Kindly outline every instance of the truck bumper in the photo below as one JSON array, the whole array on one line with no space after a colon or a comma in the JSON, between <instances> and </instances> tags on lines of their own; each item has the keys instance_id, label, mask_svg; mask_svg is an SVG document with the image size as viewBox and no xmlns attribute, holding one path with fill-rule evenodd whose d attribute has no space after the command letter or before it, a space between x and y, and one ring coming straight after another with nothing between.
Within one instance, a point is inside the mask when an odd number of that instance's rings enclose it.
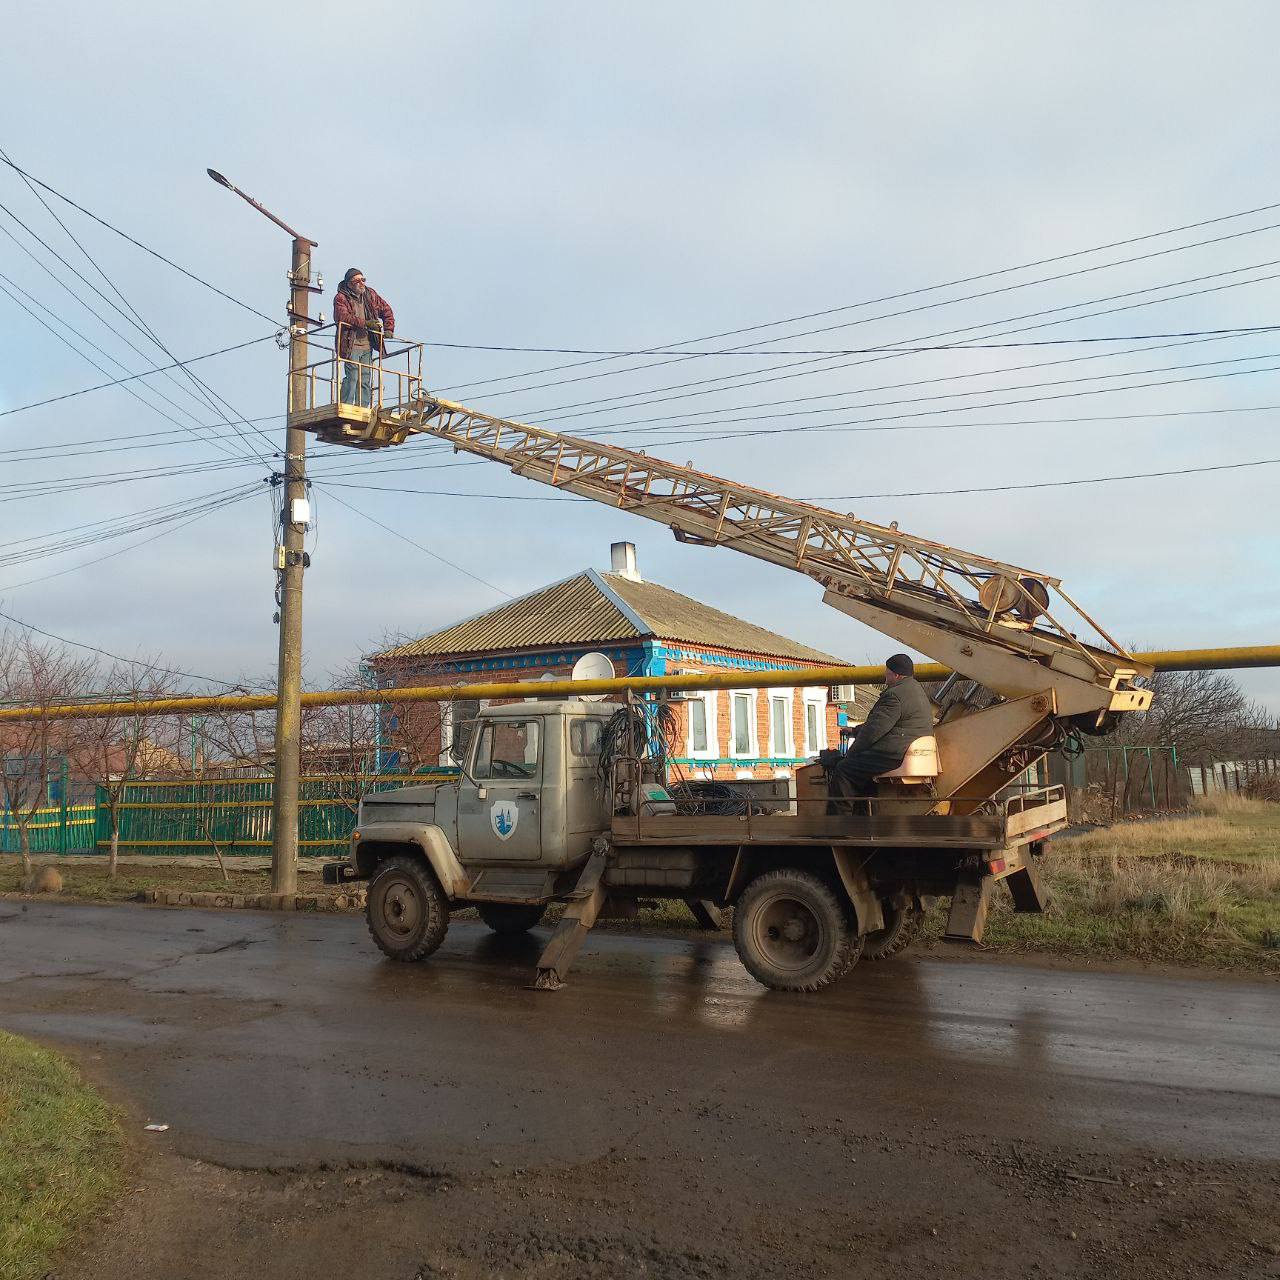
<instances>
[{"instance_id":1,"label":"truck bumper","mask_svg":"<svg viewBox=\"0 0 1280 1280\"><path fill-rule=\"evenodd\" d=\"M333 862L325 864L322 868L322 880L324 884L334 885L362 879L357 869L348 862Z\"/></svg>"}]
</instances>

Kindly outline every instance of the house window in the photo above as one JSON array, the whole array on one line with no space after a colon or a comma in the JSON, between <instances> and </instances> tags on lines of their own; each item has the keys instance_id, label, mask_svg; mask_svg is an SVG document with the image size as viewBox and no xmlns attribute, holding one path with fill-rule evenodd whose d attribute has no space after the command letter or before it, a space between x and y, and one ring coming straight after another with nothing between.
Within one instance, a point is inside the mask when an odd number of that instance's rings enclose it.
<instances>
[{"instance_id":1,"label":"house window","mask_svg":"<svg viewBox=\"0 0 1280 1280\"><path fill-rule=\"evenodd\" d=\"M693 694L685 703L688 720L687 753L690 758L714 759L719 753L716 723L716 694L711 692Z\"/></svg>"},{"instance_id":2,"label":"house window","mask_svg":"<svg viewBox=\"0 0 1280 1280\"><path fill-rule=\"evenodd\" d=\"M804 744L804 756L812 756L828 747L827 730L827 691L823 688L806 688L803 694L805 739Z\"/></svg>"},{"instance_id":3,"label":"house window","mask_svg":"<svg viewBox=\"0 0 1280 1280\"><path fill-rule=\"evenodd\" d=\"M771 755L776 758L791 758L794 754L792 715L792 697L788 694L776 694L770 696L769 702L770 712L770 739Z\"/></svg>"},{"instance_id":4,"label":"house window","mask_svg":"<svg viewBox=\"0 0 1280 1280\"><path fill-rule=\"evenodd\" d=\"M756 717L756 700L754 692L733 692L731 699L731 754L736 757L749 757L758 755Z\"/></svg>"}]
</instances>

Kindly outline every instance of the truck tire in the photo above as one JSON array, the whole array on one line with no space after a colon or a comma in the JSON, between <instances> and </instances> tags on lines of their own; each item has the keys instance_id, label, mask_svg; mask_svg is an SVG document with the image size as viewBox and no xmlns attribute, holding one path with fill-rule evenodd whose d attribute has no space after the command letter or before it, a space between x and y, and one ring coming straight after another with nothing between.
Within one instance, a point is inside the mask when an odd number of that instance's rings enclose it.
<instances>
[{"instance_id":1,"label":"truck tire","mask_svg":"<svg viewBox=\"0 0 1280 1280\"><path fill-rule=\"evenodd\" d=\"M381 951L390 958L402 962L418 961L432 954L443 942L449 923L448 903L431 870L418 858L408 855L395 855L380 864L368 887L366 901L366 919L370 934Z\"/></svg>"},{"instance_id":2,"label":"truck tire","mask_svg":"<svg viewBox=\"0 0 1280 1280\"><path fill-rule=\"evenodd\" d=\"M923 912L912 904L899 909L884 901L882 905L885 922L885 928L864 935L863 960L876 961L887 959L902 952L917 939L923 924Z\"/></svg>"},{"instance_id":3,"label":"truck tire","mask_svg":"<svg viewBox=\"0 0 1280 1280\"><path fill-rule=\"evenodd\" d=\"M480 918L487 927L497 934L506 936L522 934L534 928L542 919L546 910L546 904L530 904L478 903L477 908Z\"/></svg>"},{"instance_id":4,"label":"truck tire","mask_svg":"<svg viewBox=\"0 0 1280 1280\"><path fill-rule=\"evenodd\" d=\"M846 906L825 882L808 872L795 868L764 873L749 884L735 907L733 928L735 947L745 968L760 984L775 990L811 992L827 987L844 975L858 960L863 940L852 930Z\"/></svg>"}]
</instances>

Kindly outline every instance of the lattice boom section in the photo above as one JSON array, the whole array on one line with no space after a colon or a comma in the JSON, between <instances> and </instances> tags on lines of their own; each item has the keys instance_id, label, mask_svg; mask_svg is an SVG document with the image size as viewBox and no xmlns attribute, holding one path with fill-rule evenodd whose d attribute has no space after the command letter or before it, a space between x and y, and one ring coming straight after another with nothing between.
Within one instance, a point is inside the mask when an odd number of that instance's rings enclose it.
<instances>
[{"instance_id":1,"label":"lattice boom section","mask_svg":"<svg viewBox=\"0 0 1280 1280\"><path fill-rule=\"evenodd\" d=\"M669 525L681 540L725 546L807 574L838 593L867 599L935 626L966 633L1046 663L1066 653L1102 684L1132 674L1133 659L1064 594L1058 579L806 503L794 501L642 454L491 416L447 401L430 399L418 402L389 424L398 436L421 432L451 442L457 449L501 462L517 474ZM1081 622L1089 627L1103 647L1077 639ZM1070 629L1054 615L1054 609L1074 617Z\"/></svg>"}]
</instances>

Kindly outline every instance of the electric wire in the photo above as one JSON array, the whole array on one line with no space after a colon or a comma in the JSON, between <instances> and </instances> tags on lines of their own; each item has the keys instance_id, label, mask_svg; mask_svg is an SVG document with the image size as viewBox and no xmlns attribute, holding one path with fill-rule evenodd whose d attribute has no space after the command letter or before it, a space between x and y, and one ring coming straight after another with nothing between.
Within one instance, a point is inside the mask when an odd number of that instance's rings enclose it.
<instances>
[{"instance_id":1,"label":"electric wire","mask_svg":"<svg viewBox=\"0 0 1280 1280\"><path fill-rule=\"evenodd\" d=\"M28 175L22 174L22 180L54 221L112 291L156 346L171 360L176 358L168 347L85 246L58 215ZM211 407L225 419L214 399L226 406L241 421L246 421L226 400L189 369L182 367L182 372L200 391ZM268 437L254 426L254 430L273 448ZM0 157L9 162L10 156L0 148Z\"/></svg>"},{"instance_id":2,"label":"electric wire","mask_svg":"<svg viewBox=\"0 0 1280 1280\"><path fill-rule=\"evenodd\" d=\"M276 335L274 331L264 335L166 365L76 390L0 411L0 417L10 416L33 409L64 401L150 377L181 365L188 365L238 351L274 339Z\"/></svg>"},{"instance_id":3,"label":"electric wire","mask_svg":"<svg viewBox=\"0 0 1280 1280\"><path fill-rule=\"evenodd\" d=\"M58 331L36 311L27 305L10 290L8 278L0 275L0 290L35 321L72 350L103 375L110 377L111 371L77 346L63 334ZM127 383L121 385L121 389L145 406L175 425L181 427L185 426L180 420L147 399L136 386ZM211 444L229 456L236 457L244 456L217 439L196 436L202 443ZM105 353L102 353L120 368L128 368L119 361ZM147 386L148 390L161 395L157 389ZM192 432L190 427L185 427L186 432L189 438ZM81 336L77 331L68 324L65 326ZM181 407L174 405L180 412L187 413ZM56 317L59 323L67 324L60 318Z\"/></svg>"},{"instance_id":4,"label":"electric wire","mask_svg":"<svg viewBox=\"0 0 1280 1280\"><path fill-rule=\"evenodd\" d=\"M725 390L790 380L900 357L891 354L827 366L820 370L804 367L817 363L811 360L786 362L773 368L661 386L626 394L527 410L507 416L538 416L554 412L564 417L592 416L606 410L595 406L616 404L620 400L633 400L639 396L652 396L621 407L627 409L689 396L690 389L733 380L732 387L716 387L703 391L693 391L693 395L706 395ZM1272 259L1242 267L1226 269L1174 281L1015 315L927 335L925 340L967 332L973 329L1019 322L1025 320L1040 320L1040 323L978 336L983 337L999 337L1048 326L1041 318L1099 303L1116 302L1159 290L1180 287L1280 265L1280 259ZM1060 320L1047 323L1061 323L1150 306L1268 281L1278 277L1274 274L1163 298L1146 299L1142 302L1076 316L1065 316ZM654 392L681 391L683 396L653 396ZM565 414L571 409L583 410L579 413ZM775 376L756 377L757 372ZM794 372L777 373L777 369Z\"/></svg>"},{"instance_id":5,"label":"electric wire","mask_svg":"<svg viewBox=\"0 0 1280 1280\"><path fill-rule=\"evenodd\" d=\"M181 370L193 383L211 408L226 420L226 415L219 408L217 401L223 399L216 395L180 362L158 337L138 318L131 314L110 298L80 272L61 254L1 202L0 211L4 213L64 266L68 270L135 328L158 346L163 353L176 362L173 367ZM256 452L251 441L247 439L237 426L227 419L227 423L251 451ZM115 287L93 260L89 260L111 286ZM145 359L145 355L130 341L129 345ZM254 426L254 429L269 444L273 443ZM265 458L258 455L266 466ZM79 241L72 240L79 248ZM171 381L174 375L167 374Z\"/></svg>"},{"instance_id":6,"label":"electric wire","mask_svg":"<svg viewBox=\"0 0 1280 1280\"><path fill-rule=\"evenodd\" d=\"M906 308L787 335L785 341L793 339L915 314L961 303L978 300L1115 268L1242 238L1280 228L1280 223L1272 223L1223 236L1210 238L1113 261L1081 267L1065 272L951 298L933 301ZM508 389L495 393L504 396L514 395L523 391L570 384L602 377L637 371L679 361L677 359L657 362L568 379L555 380L551 382ZM829 356L788 362L775 367L780 369L828 363ZM703 385L707 383L745 377L741 373L658 388L664 390L674 387ZM936 336L949 336L945 333L938 335L926 335L925 342ZM748 345L757 346L770 340L765 339ZM635 392L630 395L642 395L648 392ZM579 404L594 403L588 400Z\"/></svg>"},{"instance_id":7,"label":"electric wire","mask_svg":"<svg viewBox=\"0 0 1280 1280\"><path fill-rule=\"evenodd\" d=\"M275 320L251 305L230 294L125 232L86 208L6 157L2 161L20 174L57 198L146 253L164 263L190 279L238 306L275 325Z\"/></svg>"},{"instance_id":8,"label":"electric wire","mask_svg":"<svg viewBox=\"0 0 1280 1280\"><path fill-rule=\"evenodd\" d=\"M137 542L97 557L40 577L0 586L0 596L7 592L47 581L73 573L135 550L162 537L171 537L176 531L205 518L214 511L243 500L258 492L258 485L245 489L237 495L229 497L204 509L195 511L187 520L166 527Z\"/></svg>"},{"instance_id":9,"label":"electric wire","mask_svg":"<svg viewBox=\"0 0 1280 1280\"><path fill-rule=\"evenodd\" d=\"M509 599L515 599L516 597L477 574L389 526L350 503L337 494L329 493L333 500L366 520L438 561ZM316 482L317 487L327 489L326 485Z\"/></svg>"},{"instance_id":10,"label":"electric wire","mask_svg":"<svg viewBox=\"0 0 1280 1280\"><path fill-rule=\"evenodd\" d=\"M79 641L48 631L0 609L0 618L25 630L62 644L92 652L129 666L142 667L159 674L172 675L235 690L239 685L216 678L164 667L139 659L130 659L102 648Z\"/></svg>"},{"instance_id":11,"label":"electric wire","mask_svg":"<svg viewBox=\"0 0 1280 1280\"><path fill-rule=\"evenodd\" d=\"M78 329L46 303L37 298L10 277L0 273L0 281L21 295L33 307L37 309L34 313L28 312L44 327L54 333L62 341L84 357L84 353L79 351L64 336L51 329L44 316L48 316L66 329L82 342L116 366L117 371L122 370L126 373L132 373L131 369L115 356ZM205 429L205 424L196 423L191 411L180 404L159 387L147 386L149 391L174 409L199 429ZM149 407L154 409L176 425L183 426L185 431L189 434L191 428L178 421L150 402L139 395L131 388L129 392ZM109 370L103 368L95 362L89 361L107 377L114 376ZM1 230L8 230L0 227Z\"/></svg>"},{"instance_id":12,"label":"electric wire","mask_svg":"<svg viewBox=\"0 0 1280 1280\"><path fill-rule=\"evenodd\" d=\"M1280 201L1270 204L1122 239L942 282L778 320L661 344L648 349L644 354L655 354L693 342L715 341L720 339L820 318L834 314L895 301L1049 265L1189 231L1280 209ZM498 378L455 384L440 390L472 388L490 383L535 376L564 369L608 362L613 356L524 371Z\"/></svg>"},{"instance_id":13,"label":"electric wire","mask_svg":"<svg viewBox=\"0 0 1280 1280\"><path fill-rule=\"evenodd\" d=\"M682 356L710 357L714 356L767 357L781 355L850 355L888 352L908 354L967 351L1095 343L1126 342L1215 335L1238 336L1279 331L1280 325L1222 327L1213 329L1140 334L1071 337L1007 343L974 343L921 346L882 345L873 347L752 350L731 348L680 352ZM653 348L611 349L494 345L425 339L423 345L428 348L502 352L530 352L604 355L622 357L652 354Z\"/></svg>"}]
</instances>

